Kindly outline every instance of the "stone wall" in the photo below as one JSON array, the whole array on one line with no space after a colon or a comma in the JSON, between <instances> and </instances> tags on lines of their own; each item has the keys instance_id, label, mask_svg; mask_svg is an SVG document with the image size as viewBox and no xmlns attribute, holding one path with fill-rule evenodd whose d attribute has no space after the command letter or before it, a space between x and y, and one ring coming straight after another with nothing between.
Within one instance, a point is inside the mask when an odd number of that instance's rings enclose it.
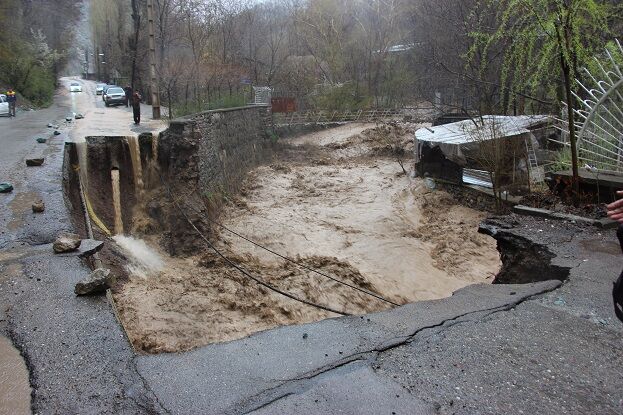
<instances>
[{"instance_id":1,"label":"stone wall","mask_svg":"<svg viewBox=\"0 0 623 415\"><path fill-rule=\"evenodd\" d=\"M274 136L271 129L269 108L265 106L249 106L222 110L208 111L171 121L169 128L160 134L157 145L158 163L162 175L168 186L194 224L208 235L210 228L205 222L205 217L209 215L215 218L218 214L218 208L224 197L237 191L247 172L268 157L271 151ZM156 215L161 219L165 217L170 235L169 251L173 254L186 254L196 252L196 245L204 246L184 216L176 212L176 206L165 206L166 211Z\"/></svg>"},{"instance_id":2,"label":"stone wall","mask_svg":"<svg viewBox=\"0 0 623 415\"><path fill-rule=\"evenodd\" d=\"M268 106L248 106L230 109L207 111L171 121L169 129L160 134L158 146L159 164L167 176L196 184L203 195L208 197L215 192L235 190L248 170L258 164L266 155L272 143L267 120L269 119Z\"/></svg>"}]
</instances>

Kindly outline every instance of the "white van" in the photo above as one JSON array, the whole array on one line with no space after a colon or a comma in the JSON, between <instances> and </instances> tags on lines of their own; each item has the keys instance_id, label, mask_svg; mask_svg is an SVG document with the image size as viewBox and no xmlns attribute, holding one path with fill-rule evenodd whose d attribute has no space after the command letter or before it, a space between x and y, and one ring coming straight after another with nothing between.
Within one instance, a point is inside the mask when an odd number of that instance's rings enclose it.
<instances>
[{"instance_id":1,"label":"white van","mask_svg":"<svg viewBox=\"0 0 623 415\"><path fill-rule=\"evenodd\" d=\"M4 115L8 116L9 114L9 106L7 100L7 96L3 94L0 94L0 115Z\"/></svg>"}]
</instances>

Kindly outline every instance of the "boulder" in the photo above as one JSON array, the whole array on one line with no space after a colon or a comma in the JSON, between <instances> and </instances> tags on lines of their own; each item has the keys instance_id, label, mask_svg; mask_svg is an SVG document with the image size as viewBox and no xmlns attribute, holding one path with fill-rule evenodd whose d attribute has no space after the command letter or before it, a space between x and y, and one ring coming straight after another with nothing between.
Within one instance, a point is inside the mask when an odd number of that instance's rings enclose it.
<instances>
[{"instance_id":1,"label":"boulder","mask_svg":"<svg viewBox=\"0 0 623 415\"><path fill-rule=\"evenodd\" d=\"M13 187L10 183L0 183L0 193L8 193L12 192L14 188Z\"/></svg>"},{"instance_id":2,"label":"boulder","mask_svg":"<svg viewBox=\"0 0 623 415\"><path fill-rule=\"evenodd\" d=\"M32 158L30 159L26 159L26 165L29 166L41 166L44 162L44 158Z\"/></svg>"},{"instance_id":3,"label":"boulder","mask_svg":"<svg viewBox=\"0 0 623 415\"><path fill-rule=\"evenodd\" d=\"M83 119L84 117L84 115L80 113L78 113L75 115L75 119Z\"/></svg>"},{"instance_id":4,"label":"boulder","mask_svg":"<svg viewBox=\"0 0 623 415\"><path fill-rule=\"evenodd\" d=\"M61 133L57 130L55 130L53 134L56 136L60 135Z\"/></svg>"},{"instance_id":5,"label":"boulder","mask_svg":"<svg viewBox=\"0 0 623 415\"><path fill-rule=\"evenodd\" d=\"M33 213L40 213L44 212L45 208L45 204L42 200L38 200L40 201L37 201L32 204L32 209Z\"/></svg>"},{"instance_id":6,"label":"boulder","mask_svg":"<svg viewBox=\"0 0 623 415\"><path fill-rule=\"evenodd\" d=\"M74 291L77 296L103 293L115 283L115 278L111 273L109 269L102 268L98 268L87 277L76 284Z\"/></svg>"},{"instance_id":7,"label":"boulder","mask_svg":"<svg viewBox=\"0 0 623 415\"><path fill-rule=\"evenodd\" d=\"M47 141L47 139L42 137L38 137L37 139L36 137L36 141L39 143L46 143Z\"/></svg>"},{"instance_id":8,"label":"boulder","mask_svg":"<svg viewBox=\"0 0 623 415\"><path fill-rule=\"evenodd\" d=\"M87 257L92 255L100 251L104 247L104 243L105 242L91 239L84 239L81 244L78 250L78 257Z\"/></svg>"},{"instance_id":9,"label":"boulder","mask_svg":"<svg viewBox=\"0 0 623 415\"><path fill-rule=\"evenodd\" d=\"M53 244L53 249L55 253L60 253L71 252L76 250L80 247L81 243L81 239L79 235L71 233L61 233L57 238Z\"/></svg>"},{"instance_id":10,"label":"boulder","mask_svg":"<svg viewBox=\"0 0 623 415\"><path fill-rule=\"evenodd\" d=\"M73 121L73 116L69 116L65 118L65 121L69 122Z\"/></svg>"}]
</instances>

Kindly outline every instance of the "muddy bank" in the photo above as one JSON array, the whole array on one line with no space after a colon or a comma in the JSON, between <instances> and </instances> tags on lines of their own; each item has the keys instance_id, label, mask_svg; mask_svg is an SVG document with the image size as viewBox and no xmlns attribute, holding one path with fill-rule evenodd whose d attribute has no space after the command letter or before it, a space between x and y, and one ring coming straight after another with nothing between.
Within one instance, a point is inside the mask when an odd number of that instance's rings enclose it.
<instances>
[{"instance_id":1,"label":"muddy bank","mask_svg":"<svg viewBox=\"0 0 623 415\"><path fill-rule=\"evenodd\" d=\"M376 128L372 125L349 125L285 140L270 162L251 171L246 177L238 193L227 197L219 219L224 225L263 246L346 282L376 293L397 304L446 297L456 290L472 283L491 281L501 266L494 239L478 233L478 225L485 214L459 205L445 192L430 192L419 179L412 179L402 170L409 167L410 130L402 128ZM261 330L283 325L309 322L338 315L296 302L261 287L214 255L207 246L195 244L195 254L185 258L171 257L164 252L168 242L153 234L143 235L154 250L158 250L165 264L162 270L141 275L130 275L129 281L117 290L115 298L131 340L137 348L149 352L167 352L185 350L213 342L233 340ZM358 314L385 309L388 304L298 267L222 229L213 227L213 241L229 259L259 278L295 295L352 314Z\"/></svg>"}]
</instances>

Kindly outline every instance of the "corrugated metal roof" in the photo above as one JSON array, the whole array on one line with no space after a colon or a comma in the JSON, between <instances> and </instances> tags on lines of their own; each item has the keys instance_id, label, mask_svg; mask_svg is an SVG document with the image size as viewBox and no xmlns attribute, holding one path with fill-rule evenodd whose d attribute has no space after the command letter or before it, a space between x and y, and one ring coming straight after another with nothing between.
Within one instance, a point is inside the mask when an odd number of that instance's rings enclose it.
<instances>
[{"instance_id":1,"label":"corrugated metal roof","mask_svg":"<svg viewBox=\"0 0 623 415\"><path fill-rule=\"evenodd\" d=\"M430 127L421 128L416 131L415 136L418 141L449 144L453 144L457 145L480 140L491 139L493 127L497 129L500 137L510 137L528 132L529 128L553 119L549 116L545 115L521 116L498 116L489 115L481 117L485 127L479 126L477 131L473 120L466 120L434 127ZM480 118L476 118L476 122L480 122Z\"/></svg>"}]
</instances>

